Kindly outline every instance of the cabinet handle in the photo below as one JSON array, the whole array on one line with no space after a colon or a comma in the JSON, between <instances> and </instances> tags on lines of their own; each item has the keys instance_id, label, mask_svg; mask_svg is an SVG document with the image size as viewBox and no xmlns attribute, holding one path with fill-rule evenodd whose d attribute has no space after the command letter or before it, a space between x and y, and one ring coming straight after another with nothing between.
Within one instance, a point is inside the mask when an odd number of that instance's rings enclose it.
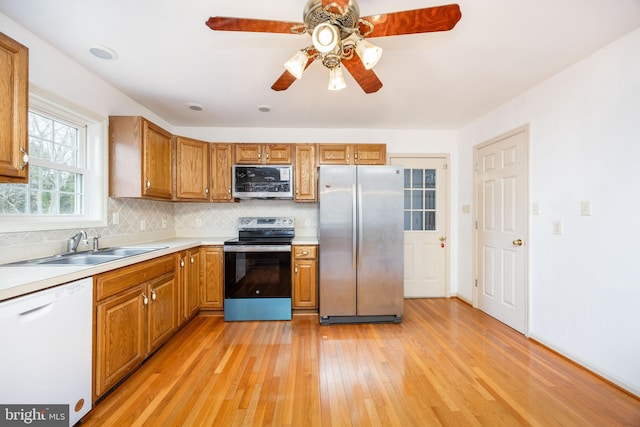
<instances>
[{"instance_id":1,"label":"cabinet handle","mask_svg":"<svg viewBox=\"0 0 640 427\"><path fill-rule=\"evenodd\" d=\"M299 265L295 264L294 272L297 274L298 272L298 266Z\"/></svg>"},{"instance_id":2,"label":"cabinet handle","mask_svg":"<svg viewBox=\"0 0 640 427\"><path fill-rule=\"evenodd\" d=\"M358 158L358 154L356 153L354 153L354 162L356 162L357 164Z\"/></svg>"},{"instance_id":3,"label":"cabinet handle","mask_svg":"<svg viewBox=\"0 0 640 427\"><path fill-rule=\"evenodd\" d=\"M266 153L266 159L269 160L269 153Z\"/></svg>"},{"instance_id":4,"label":"cabinet handle","mask_svg":"<svg viewBox=\"0 0 640 427\"><path fill-rule=\"evenodd\" d=\"M209 190L208 187L205 187L205 194L208 195L209 194Z\"/></svg>"},{"instance_id":5,"label":"cabinet handle","mask_svg":"<svg viewBox=\"0 0 640 427\"><path fill-rule=\"evenodd\" d=\"M231 194L231 189L229 186L228 190L228 194Z\"/></svg>"},{"instance_id":6,"label":"cabinet handle","mask_svg":"<svg viewBox=\"0 0 640 427\"><path fill-rule=\"evenodd\" d=\"M310 253L308 251L304 251L303 250L302 255L307 255Z\"/></svg>"},{"instance_id":7,"label":"cabinet handle","mask_svg":"<svg viewBox=\"0 0 640 427\"><path fill-rule=\"evenodd\" d=\"M182 269L185 265L184 259L181 258L180 261L180 266Z\"/></svg>"},{"instance_id":8,"label":"cabinet handle","mask_svg":"<svg viewBox=\"0 0 640 427\"><path fill-rule=\"evenodd\" d=\"M20 164L19 168L20 170L24 170L26 167L29 161L29 156L28 154L23 147L20 147L20 151L23 155L23 158L22 156L23 163Z\"/></svg>"},{"instance_id":9,"label":"cabinet handle","mask_svg":"<svg viewBox=\"0 0 640 427\"><path fill-rule=\"evenodd\" d=\"M142 295L143 299L143 305L147 305L149 301L147 296L143 293Z\"/></svg>"},{"instance_id":10,"label":"cabinet handle","mask_svg":"<svg viewBox=\"0 0 640 427\"><path fill-rule=\"evenodd\" d=\"M261 159L261 154L259 151L257 154L257 158L260 159Z\"/></svg>"},{"instance_id":11,"label":"cabinet handle","mask_svg":"<svg viewBox=\"0 0 640 427\"><path fill-rule=\"evenodd\" d=\"M147 177L145 180L145 185L147 189L149 189L151 185L150 181Z\"/></svg>"},{"instance_id":12,"label":"cabinet handle","mask_svg":"<svg viewBox=\"0 0 640 427\"><path fill-rule=\"evenodd\" d=\"M193 264L194 264L195 261L192 255L190 258L190 263Z\"/></svg>"},{"instance_id":13,"label":"cabinet handle","mask_svg":"<svg viewBox=\"0 0 640 427\"><path fill-rule=\"evenodd\" d=\"M158 298L157 297L156 294L154 290L150 290L151 296L151 300L154 301Z\"/></svg>"}]
</instances>

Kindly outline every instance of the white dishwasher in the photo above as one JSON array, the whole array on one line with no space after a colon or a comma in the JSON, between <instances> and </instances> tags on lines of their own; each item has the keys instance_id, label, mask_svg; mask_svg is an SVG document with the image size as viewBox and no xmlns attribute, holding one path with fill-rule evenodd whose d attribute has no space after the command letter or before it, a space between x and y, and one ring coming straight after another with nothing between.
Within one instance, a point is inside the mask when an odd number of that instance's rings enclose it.
<instances>
[{"instance_id":1,"label":"white dishwasher","mask_svg":"<svg viewBox=\"0 0 640 427\"><path fill-rule=\"evenodd\" d=\"M87 278L0 303L0 341L2 348L0 352L0 405L19 404L26 413L44 405L69 405L68 420L71 427L91 409L92 360L92 278Z\"/></svg>"}]
</instances>

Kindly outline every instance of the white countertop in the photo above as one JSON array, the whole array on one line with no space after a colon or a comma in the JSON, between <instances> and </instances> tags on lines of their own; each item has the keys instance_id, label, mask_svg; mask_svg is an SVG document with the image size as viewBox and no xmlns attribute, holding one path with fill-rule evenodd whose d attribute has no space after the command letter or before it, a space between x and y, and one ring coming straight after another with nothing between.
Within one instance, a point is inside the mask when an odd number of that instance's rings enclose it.
<instances>
[{"instance_id":1,"label":"white countertop","mask_svg":"<svg viewBox=\"0 0 640 427\"><path fill-rule=\"evenodd\" d=\"M233 237L204 237L200 238L177 238L143 243L136 245L125 245L129 247L157 247L161 249L146 253L96 265L82 266L69 266L65 265L51 266L36 265L32 266L0 266L0 301L12 298L84 278L108 271L176 252L200 246L222 246L224 241ZM314 245L319 243L316 236L302 236L294 238L293 244Z\"/></svg>"}]
</instances>

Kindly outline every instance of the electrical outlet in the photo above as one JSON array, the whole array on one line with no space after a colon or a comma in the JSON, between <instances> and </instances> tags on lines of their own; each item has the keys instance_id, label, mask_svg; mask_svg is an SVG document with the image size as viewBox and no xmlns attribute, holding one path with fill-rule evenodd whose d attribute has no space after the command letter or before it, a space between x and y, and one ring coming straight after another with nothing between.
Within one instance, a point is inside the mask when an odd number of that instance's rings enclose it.
<instances>
[{"instance_id":1,"label":"electrical outlet","mask_svg":"<svg viewBox=\"0 0 640 427\"><path fill-rule=\"evenodd\" d=\"M141 220L140 223L140 229L141 231L145 231L146 227L146 222L145 220Z\"/></svg>"},{"instance_id":2,"label":"electrical outlet","mask_svg":"<svg viewBox=\"0 0 640 427\"><path fill-rule=\"evenodd\" d=\"M591 216L591 201L581 201L581 216Z\"/></svg>"},{"instance_id":3,"label":"electrical outlet","mask_svg":"<svg viewBox=\"0 0 640 427\"><path fill-rule=\"evenodd\" d=\"M112 217L112 224L115 225L119 224L119 212L113 212Z\"/></svg>"},{"instance_id":4,"label":"electrical outlet","mask_svg":"<svg viewBox=\"0 0 640 427\"><path fill-rule=\"evenodd\" d=\"M202 222L200 218L197 218L195 221L195 227L198 228L202 227Z\"/></svg>"}]
</instances>

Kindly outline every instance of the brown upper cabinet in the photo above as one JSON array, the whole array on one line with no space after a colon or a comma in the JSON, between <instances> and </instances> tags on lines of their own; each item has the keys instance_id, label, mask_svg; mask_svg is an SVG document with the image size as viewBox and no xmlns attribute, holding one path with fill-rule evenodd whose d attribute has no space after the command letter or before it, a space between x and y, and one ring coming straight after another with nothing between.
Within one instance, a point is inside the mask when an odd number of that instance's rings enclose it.
<instances>
[{"instance_id":1,"label":"brown upper cabinet","mask_svg":"<svg viewBox=\"0 0 640 427\"><path fill-rule=\"evenodd\" d=\"M202 141L181 137L176 137L176 199L182 200L203 201L209 201L209 143Z\"/></svg>"},{"instance_id":2,"label":"brown upper cabinet","mask_svg":"<svg viewBox=\"0 0 640 427\"><path fill-rule=\"evenodd\" d=\"M110 186L110 197L130 197L171 200L173 196L173 175L174 160L173 138L171 134L143 117L135 116L110 116L109 120Z\"/></svg>"},{"instance_id":3,"label":"brown upper cabinet","mask_svg":"<svg viewBox=\"0 0 640 427\"><path fill-rule=\"evenodd\" d=\"M235 162L238 164L292 164L291 144L266 144L240 143L235 145Z\"/></svg>"},{"instance_id":4,"label":"brown upper cabinet","mask_svg":"<svg viewBox=\"0 0 640 427\"><path fill-rule=\"evenodd\" d=\"M294 187L295 191L294 198L295 202L314 202L317 200L316 195L316 144L294 144L295 157L294 180Z\"/></svg>"},{"instance_id":5,"label":"brown upper cabinet","mask_svg":"<svg viewBox=\"0 0 640 427\"><path fill-rule=\"evenodd\" d=\"M234 201L232 194L232 178L233 156L233 144L213 143L210 148L210 201L215 202L230 202Z\"/></svg>"},{"instance_id":6,"label":"brown upper cabinet","mask_svg":"<svg viewBox=\"0 0 640 427\"><path fill-rule=\"evenodd\" d=\"M386 144L319 144L319 164L356 165L382 165L386 164Z\"/></svg>"},{"instance_id":7,"label":"brown upper cabinet","mask_svg":"<svg viewBox=\"0 0 640 427\"><path fill-rule=\"evenodd\" d=\"M28 52L28 48L0 32L0 182L28 183Z\"/></svg>"}]
</instances>

